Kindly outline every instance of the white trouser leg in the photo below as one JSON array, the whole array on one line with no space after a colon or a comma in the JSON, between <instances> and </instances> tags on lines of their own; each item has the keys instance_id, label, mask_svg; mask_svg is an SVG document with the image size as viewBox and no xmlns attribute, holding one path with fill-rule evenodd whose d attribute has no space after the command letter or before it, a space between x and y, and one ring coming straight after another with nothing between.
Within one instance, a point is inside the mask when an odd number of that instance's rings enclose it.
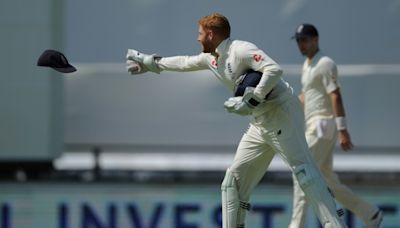
<instances>
[{"instance_id":1,"label":"white trouser leg","mask_svg":"<svg viewBox=\"0 0 400 228\"><path fill-rule=\"evenodd\" d=\"M223 200L223 208L226 208L223 214L223 228L236 228L244 223L244 216L238 216L240 210L237 201L248 202L250 193L262 177L269 165L275 153L279 153L282 158L295 172L301 186L321 223L326 228L341 228L346 227L342 222L337 215L334 200L328 191L327 187L314 163L311 158L304 135L303 114L299 102L294 96L291 100L272 108L261 117L255 118L246 134L245 133L240 143L233 163L229 170L235 181L238 199L232 203L234 210L228 210L228 200ZM230 197L224 194L231 194L229 190L222 193L224 199L230 199ZM222 189L228 189L223 186Z\"/></svg>"},{"instance_id":2,"label":"white trouser leg","mask_svg":"<svg viewBox=\"0 0 400 228\"><path fill-rule=\"evenodd\" d=\"M306 222L308 206L305 195L299 184L295 175L293 173L293 205L291 222L289 228L303 228L306 226ZM306 133L306 137L308 145L313 144L315 145L318 141L318 133L317 126L308 126ZM327 156L329 152L325 150L318 152L319 158L323 158ZM312 156L316 154L311 151ZM318 124L315 121L314 124ZM335 136L330 136L333 137Z\"/></svg>"},{"instance_id":3,"label":"white trouser leg","mask_svg":"<svg viewBox=\"0 0 400 228\"><path fill-rule=\"evenodd\" d=\"M293 99L282 105L282 110L277 110L275 114L280 121L279 128L275 130L275 140L273 140L273 145L284 161L287 162L293 171L298 181L301 188L304 192L308 203L311 205L319 220L324 227L330 227L339 228L346 227L342 220L337 215L335 203L321 174L311 157L305 138L304 131L304 117L297 99ZM270 136L274 138L272 131Z\"/></svg>"},{"instance_id":4,"label":"white trouser leg","mask_svg":"<svg viewBox=\"0 0 400 228\"><path fill-rule=\"evenodd\" d=\"M322 177L319 172L317 168L311 164L306 164L298 166L294 169L294 174L299 184L305 195L306 199L310 204L316 213L323 227L345 227L344 223L338 216L336 212L336 206L334 201L328 190L328 188L324 182Z\"/></svg>"},{"instance_id":5,"label":"white trouser leg","mask_svg":"<svg viewBox=\"0 0 400 228\"><path fill-rule=\"evenodd\" d=\"M306 224L307 212L308 206L304 193L299 184L294 174L292 175L293 181L293 205L291 223L290 222L289 228L304 228Z\"/></svg>"},{"instance_id":6,"label":"white trouser leg","mask_svg":"<svg viewBox=\"0 0 400 228\"><path fill-rule=\"evenodd\" d=\"M232 165L227 171L223 182L221 186L222 196L223 228L231 228L244 227L246 210L248 210L250 193L259 182L264 175L274 155L274 153L261 136L259 130L255 127L251 125L247 132L243 136L239 145Z\"/></svg>"},{"instance_id":7,"label":"white trouser leg","mask_svg":"<svg viewBox=\"0 0 400 228\"><path fill-rule=\"evenodd\" d=\"M229 227L240 228L244 227L245 217L246 210L250 210L250 203L240 200L238 189L235 178L228 168L221 186L222 198L222 209L223 223L223 227Z\"/></svg>"},{"instance_id":8,"label":"white trouser leg","mask_svg":"<svg viewBox=\"0 0 400 228\"><path fill-rule=\"evenodd\" d=\"M222 200L222 210L223 224L223 228L227 228L231 227L236 228L237 226L237 221L239 206L239 194L237 188L236 180L230 171L229 168L226 172L224 179L221 186Z\"/></svg>"},{"instance_id":9,"label":"white trouser leg","mask_svg":"<svg viewBox=\"0 0 400 228\"><path fill-rule=\"evenodd\" d=\"M376 206L372 205L356 195L352 190L345 185L341 183L338 177L333 170L333 151L336 140L336 136L333 140L320 139L313 145L310 148L314 158L326 181L329 187L333 193L337 201L341 203L343 206L351 211L357 216L365 223L367 223L378 209Z\"/></svg>"}]
</instances>

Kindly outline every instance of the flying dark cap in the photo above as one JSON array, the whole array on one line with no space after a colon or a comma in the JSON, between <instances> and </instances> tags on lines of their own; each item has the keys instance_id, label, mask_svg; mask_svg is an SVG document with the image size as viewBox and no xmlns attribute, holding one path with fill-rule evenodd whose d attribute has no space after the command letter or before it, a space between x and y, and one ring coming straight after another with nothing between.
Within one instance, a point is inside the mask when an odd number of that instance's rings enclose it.
<instances>
[{"instance_id":1,"label":"flying dark cap","mask_svg":"<svg viewBox=\"0 0 400 228\"><path fill-rule=\"evenodd\" d=\"M296 30L295 35L291 38L294 39L310 37L318 37L319 35L317 29L311 24L300 24Z\"/></svg>"},{"instance_id":2,"label":"flying dark cap","mask_svg":"<svg viewBox=\"0 0 400 228\"><path fill-rule=\"evenodd\" d=\"M54 50L48 49L43 52L39 58L37 64L37 66L50 67L62 73L71 73L76 71L76 68L70 64L69 63L67 59L61 52Z\"/></svg>"}]
</instances>

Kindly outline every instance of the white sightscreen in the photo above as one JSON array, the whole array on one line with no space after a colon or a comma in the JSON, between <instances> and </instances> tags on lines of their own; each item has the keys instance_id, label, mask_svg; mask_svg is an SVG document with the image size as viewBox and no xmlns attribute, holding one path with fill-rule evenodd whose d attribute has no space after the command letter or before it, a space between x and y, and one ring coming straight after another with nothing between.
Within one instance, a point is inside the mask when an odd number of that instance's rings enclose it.
<instances>
[{"instance_id":1,"label":"white sightscreen","mask_svg":"<svg viewBox=\"0 0 400 228\"><path fill-rule=\"evenodd\" d=\"M27 159L34 160L38 159L45 160L55 157L62 151L62 130L60 120L62 120L62 77L50 69L37 67L36 62L43 50L48 48L57 49L60 45L61 7L59 1L43 0L35 1L5 0L0 2L0 29L1 33L0 46L0 64L1 68L0 79L0 160L23 160Z\"/></svg>"}]
</instances>

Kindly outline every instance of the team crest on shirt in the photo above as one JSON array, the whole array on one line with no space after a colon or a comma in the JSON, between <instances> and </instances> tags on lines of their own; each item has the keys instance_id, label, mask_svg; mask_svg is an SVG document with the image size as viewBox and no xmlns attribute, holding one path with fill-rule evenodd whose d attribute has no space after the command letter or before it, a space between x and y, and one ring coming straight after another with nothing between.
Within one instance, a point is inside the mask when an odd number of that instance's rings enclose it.
<instances>
[{"instance_id":1,"label":"team crest on shirt","mask_svg":"<svg viewBox=\"0 0 400 228\"><path fill-rule=\"evenodd\" d=\"M216 59L214 59L211 61L211 65L216 68L217 68L217 64L218 66Z\"/></svg>"},{"instance_id":2,"label":"team crest on shirt","mask_svg":"<svg viewBox=\"0 0 400 228\"><path fill-rule=\"evenodd\" d=\"M256 62L259 62L263 60L263 59L262 55L258 54L254 54L253 57Z\"/></svg>"}]
</instances>

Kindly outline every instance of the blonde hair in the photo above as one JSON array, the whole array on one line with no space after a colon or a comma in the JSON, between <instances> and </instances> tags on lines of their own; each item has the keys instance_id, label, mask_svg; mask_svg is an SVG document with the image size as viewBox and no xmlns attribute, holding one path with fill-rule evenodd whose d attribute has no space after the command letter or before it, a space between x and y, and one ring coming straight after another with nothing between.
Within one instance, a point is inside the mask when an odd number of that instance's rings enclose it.
<instances>
[{"instance_id":1,"label":"blonde hair","mask_svg":"<svg viewBox=\"0 0 400 228\"><path fill-rule=\"evenodd\" d=\"M229 22L227 18L221 14L217 13L213 13L213 14L208 15L201 18L198 23L201 26L205 29L209 29L225 38L230 37L230 26Z\"/></svg>"}]
</instances>

